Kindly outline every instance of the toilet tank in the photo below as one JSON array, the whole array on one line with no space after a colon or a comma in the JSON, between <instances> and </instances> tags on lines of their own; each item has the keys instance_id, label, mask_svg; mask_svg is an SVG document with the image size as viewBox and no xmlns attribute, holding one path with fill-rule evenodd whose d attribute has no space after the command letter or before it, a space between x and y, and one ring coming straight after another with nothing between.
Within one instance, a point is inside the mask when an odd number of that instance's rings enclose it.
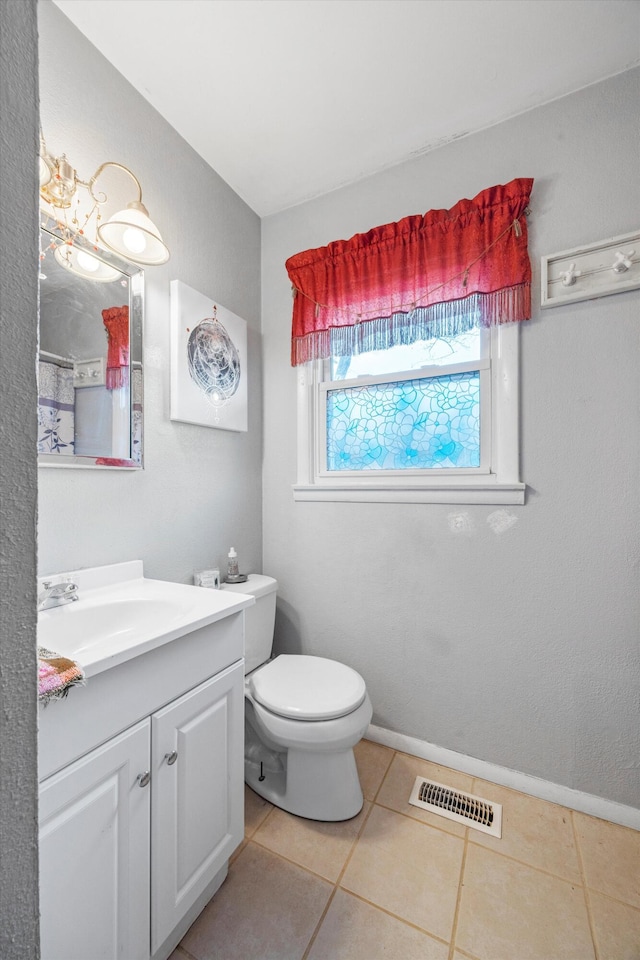
<instances>
[{"instance_id":1,"label":"toilet tank","mask_svg":"<svg viewBox=\"0 0 640 960\"><path fill-rule=\"evenodd\" d=\"M233 584L223 583L223 589L250 595L255 598L255 604L244 610L245 624L245 674L249 673L268 660L271 656L274 634L277 581L270 577L257 574L250 574L246 582Z\"/></svg>"}]
</instances>

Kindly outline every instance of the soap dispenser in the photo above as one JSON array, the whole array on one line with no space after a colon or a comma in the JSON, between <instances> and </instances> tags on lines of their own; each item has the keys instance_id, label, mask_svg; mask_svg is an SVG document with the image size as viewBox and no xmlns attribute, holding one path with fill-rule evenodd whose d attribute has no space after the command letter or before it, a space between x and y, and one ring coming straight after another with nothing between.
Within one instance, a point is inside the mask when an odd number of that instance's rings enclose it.
<instances>
[{"instance_id":1,"label":"soap dispenser","mask_svg":"<svg viewBox=\"0 0 640 960\"><path fill-rule=\"evenodd\" d=\"M228 579L239 577L239 569L237 553L234 547L231 547L228 554L227 575Z\"/></svg>"}]
</instances>

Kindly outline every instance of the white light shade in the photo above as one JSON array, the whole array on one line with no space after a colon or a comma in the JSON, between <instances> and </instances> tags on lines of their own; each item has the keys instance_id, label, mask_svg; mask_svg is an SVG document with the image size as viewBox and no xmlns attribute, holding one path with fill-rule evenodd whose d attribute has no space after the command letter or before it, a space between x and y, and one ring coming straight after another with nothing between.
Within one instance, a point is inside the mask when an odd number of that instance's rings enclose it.
<instances>
[{"instance_id":1,"label":"white light shade","mask_svg":"<svg viewBox=\"0 0 640 960\"><path fill-rule=\"evenodd\" d=\"M39 184L41 189L47 185L52 180L52 170L51 168L43 156L39 156Z\"/></svg>"},{"instance_id":2,"label":"white light shade","mask_svg":"<svg viewBox=\"0 0 640 960\"><path fill-rule=\"evenodd\" d=\"M54 257L59 264L73 273L89 280L103 283L112 282L123 276L119 271L86 251L78 248L71 244L63 243L55 248Z\"/></svg>"},{"instance_id":3,"label":"white light shade","mask_svg":"<svg viewBox=\"0 0 640 960\"><path fill-rule=\"evenodd\" d=\"M136 201L128 205L126 209L115 214L105 223L98 228L98 236L102 243L126 259L144 265L158 265L167 261L170 255L168 249L162 240L159 230L150 219L146 210L142 203Z\"/></svg>"}]
</instances>

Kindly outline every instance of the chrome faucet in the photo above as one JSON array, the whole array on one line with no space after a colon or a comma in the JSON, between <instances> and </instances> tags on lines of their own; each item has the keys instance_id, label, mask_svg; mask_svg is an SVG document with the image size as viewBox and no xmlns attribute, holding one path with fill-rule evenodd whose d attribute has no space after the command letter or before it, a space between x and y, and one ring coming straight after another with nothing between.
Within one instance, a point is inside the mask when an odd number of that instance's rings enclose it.
<instances>
[{"instance_id":1,"label":"chrome faucet","mask_svg":"<svg viewBox=\"0 0 640 960\"><path fill-rule=\"evenodd\" d=\"M38 609L43 610L48 608L65 604L78 600L78 585L70 581L64 581L56 583L52 581L43 581L42 585L43 590L38 597Z\"/></svg>"}]
</instances>

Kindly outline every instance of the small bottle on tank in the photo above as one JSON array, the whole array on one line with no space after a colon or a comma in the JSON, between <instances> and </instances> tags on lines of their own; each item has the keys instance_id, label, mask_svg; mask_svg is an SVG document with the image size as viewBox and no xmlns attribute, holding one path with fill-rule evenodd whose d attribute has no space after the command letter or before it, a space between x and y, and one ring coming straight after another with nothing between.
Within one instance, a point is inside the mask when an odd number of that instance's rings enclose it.
<instances>
[{"instance_id":1,"label":"small bottle on tank","mask_svg":"<svg viewBox=\"0 0 640 960\"><path fill-rule=\"evenodd\" d=\"M237 553L234 547L231 547L227 559L227 577L230 579L235 579L239 577L239 569Z\"/></svg>"}]
</instances>

